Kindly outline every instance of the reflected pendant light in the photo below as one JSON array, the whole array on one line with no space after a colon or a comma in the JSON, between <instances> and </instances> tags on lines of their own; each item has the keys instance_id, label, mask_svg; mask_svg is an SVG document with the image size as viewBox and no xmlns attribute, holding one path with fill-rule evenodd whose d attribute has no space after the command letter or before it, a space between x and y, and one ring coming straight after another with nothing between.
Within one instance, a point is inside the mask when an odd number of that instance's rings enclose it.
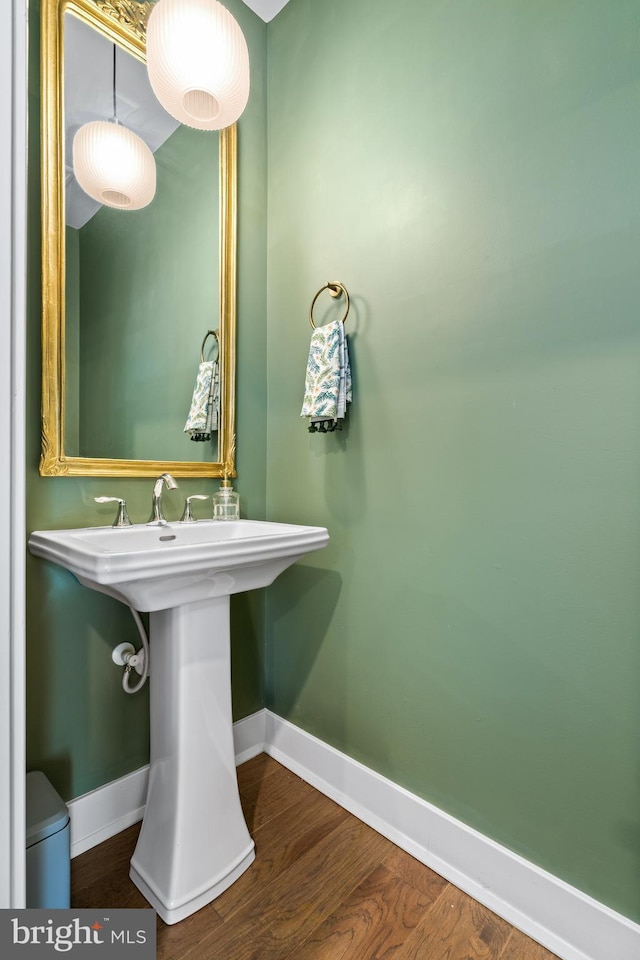
<instances>
[{"instance_id":1,"label":"reflected pendant light","mask_svg":"<svg viewBox=\"0 0 640 960\"><path fill-rule=\"evenodd\" d=\"M246 41L238 23L227 9L216 0L158 0L149 17L146 36L147 66L150 83L157 98L170 115L186 125L203 130L218 130L229 126L237 120L245 108L248 100L250 82L249 59Z\"/></svg>"},{"instance_id":2,"label":"reflected pendant light","mask_svg":"<svg viewBox=\"0 0 640 960\"><path fill-rule=\"evenodd\" d=\"M147 144L137 134L118 123L116 114L115 77L116 49L114 44L113 101L114 116L111 121L93 121L84 125L76 132L73 142L73 170L79 185L90 197L104 205L123 210L136 210L147 206L154 197L156 188L156 168L154 156Z\"/></svg>"}]
</instances>

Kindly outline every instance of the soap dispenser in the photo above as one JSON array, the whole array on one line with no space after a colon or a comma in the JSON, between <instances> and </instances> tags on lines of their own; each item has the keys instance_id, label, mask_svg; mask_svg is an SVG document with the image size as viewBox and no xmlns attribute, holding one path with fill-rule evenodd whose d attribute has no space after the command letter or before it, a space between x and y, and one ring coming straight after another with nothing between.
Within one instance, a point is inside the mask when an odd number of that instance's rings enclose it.
<instances>
[{"instance_id":1,"label":"soap dispenser","mask_svg":"<svg viewBox=\"0 0 640 960\"><path fill-rule=\"evenodd\" d=\"M240 518L239 501L239 494L232 487L231 481L225 477L222 481L219 489L213 498L213 520L236 520Z\"/></svg>"}]
</instances>

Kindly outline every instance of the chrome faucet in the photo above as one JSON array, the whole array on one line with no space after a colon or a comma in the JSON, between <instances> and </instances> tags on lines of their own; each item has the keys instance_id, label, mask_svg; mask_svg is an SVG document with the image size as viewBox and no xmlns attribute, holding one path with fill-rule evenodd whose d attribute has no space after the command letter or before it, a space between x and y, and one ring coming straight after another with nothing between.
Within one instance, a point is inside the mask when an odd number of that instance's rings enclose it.
<instances>
[{"instance_id":1,"label":"chrome faucet","mask_svg":"<svg viewBox=\"0 0 640 960\"><path fill-rule=\"evenodd\" d=\"M178 485L170 473L162 473L154 483L152 499L152 513L146 525L166 525L167 523L162 511L162 501L161 503L163 488L166 484L166 489L176 489Z\"/></svg>"}]
</instances>

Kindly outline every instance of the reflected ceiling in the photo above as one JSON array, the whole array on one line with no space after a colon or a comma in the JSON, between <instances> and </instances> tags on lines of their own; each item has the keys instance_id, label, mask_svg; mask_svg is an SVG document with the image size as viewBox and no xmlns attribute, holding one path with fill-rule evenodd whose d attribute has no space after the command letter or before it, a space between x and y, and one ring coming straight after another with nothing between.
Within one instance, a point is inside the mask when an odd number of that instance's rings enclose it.
<instances>
[{"instance_id":1,"label":"reflected ceiling","mask_svg":"<svg viewBox=\"0 0 640 960\"><path fill-rule=\"evenodd\" d=\"M65 19L65 109L66 141L65 145L66 213L66 224L79 230L100 208L100 204L87 195L79 186L73 174L71 162L73 136L82 125L97 118L108 120L113 116L113 43L72 15ZM118 48L116 54L116 109L118 120L135 133L155 152L179 125L161 106L152 91L144 64Z\"/></svg>"}]
</instances>

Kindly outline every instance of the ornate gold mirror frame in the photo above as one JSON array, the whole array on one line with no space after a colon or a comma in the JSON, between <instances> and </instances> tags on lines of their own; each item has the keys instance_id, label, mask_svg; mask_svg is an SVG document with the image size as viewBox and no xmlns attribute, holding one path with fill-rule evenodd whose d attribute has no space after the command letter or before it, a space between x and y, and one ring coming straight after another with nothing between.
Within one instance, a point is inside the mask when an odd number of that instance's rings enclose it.
<instances>
[{"instance_id":1,"label":"ornate gold mirror frame","mask_svg":"<svg viewBox=\"0 0 640 960\"><path fill-rule=\"evenodd\" d=\"M45 476L89 476L147 477L167 471L178 477L204 477L235 476L236 266L237 154L236 125L219 132L219 355L221 394L221 412L218 436L218 462L207 462L98 459L65 455L65 231L63 94L64 90L64 14L70 12L143 62L145 58L145 25L152 3L133 0L42 0L41 27L41 127L42 237L42 446L40 473Z\"/></svg>"}]
</instances>

